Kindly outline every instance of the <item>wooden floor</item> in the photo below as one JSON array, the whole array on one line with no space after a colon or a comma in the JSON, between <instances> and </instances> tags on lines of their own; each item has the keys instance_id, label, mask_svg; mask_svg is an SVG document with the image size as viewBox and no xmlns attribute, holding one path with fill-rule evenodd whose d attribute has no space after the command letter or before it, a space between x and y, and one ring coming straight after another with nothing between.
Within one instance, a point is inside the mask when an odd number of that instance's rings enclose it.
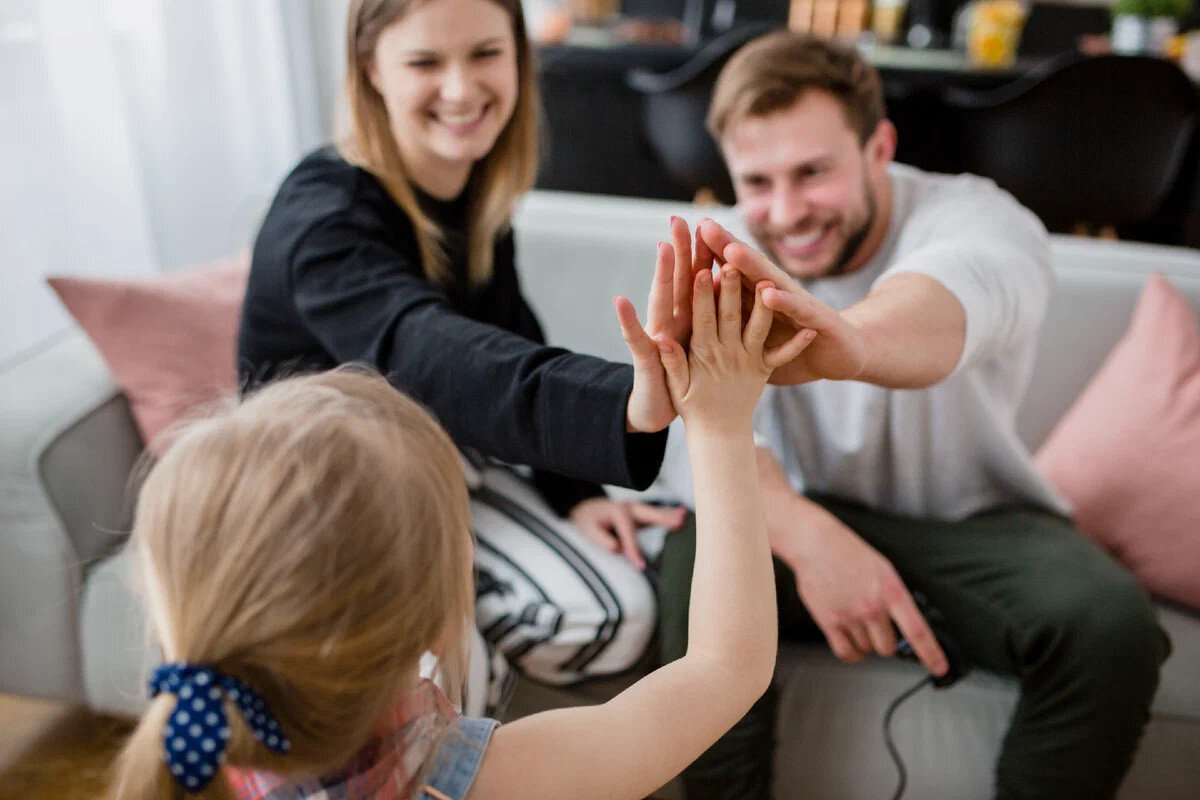
<instances>
[{"instance_id":1,"label":"wooden floor","mask_svg":"<svg viewBox=\"0 0 1200 800\"><path fill-rule=\"evenodd\" d=\"M102 798L107 778L107 771L131 723L48 702L24 699L0 694L0 800L90 800Z\"/></svg>"},{"instance_id":2,"label":"wooden floor","mask_svg":"<svg viewBox=\"0 0 1200 800\"><path fill-rule=\"evenodd\" d=\"M107 783L108 769L132 725L130 721L107 717L55 703L21 698L0 694L0 800L102 800ZM672 800L679 796L671 785L646 800Z\"/></svg>"}]
</instances>

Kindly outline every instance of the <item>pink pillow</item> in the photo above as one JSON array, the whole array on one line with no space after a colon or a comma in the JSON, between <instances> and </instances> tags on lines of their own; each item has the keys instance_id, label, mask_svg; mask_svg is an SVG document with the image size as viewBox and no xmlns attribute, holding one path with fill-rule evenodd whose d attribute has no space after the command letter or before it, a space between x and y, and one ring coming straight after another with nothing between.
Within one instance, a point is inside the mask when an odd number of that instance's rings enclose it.
<instances>
[{"instance_id":1,"label":"pink pillow","mask_svg":"<svg viewBox=\"0 0 1200 800\"><path fill-rule=\"evenodd\" d=\"M157 435L192 408L237 390L236 338L249 267L249 254L241 254L192 270L141 279L114 280L56 276L46 279L68 310L100 350L115 380L130 400L132 411L144 441L157 456L166 446Z\"/></svg>"},{"instance_id":2,"label":"pink pillow","mask_svg":"<svg viewBox=\"0 0 1200 800\"><path fill-rule=\"evenodd\" d=\"M1138 300L1129 328L1079 398L1055 428L1036 456L1038 465L1075 508L1078 527L1121 560L1156 595L1200 609L1200 325L1188 301L1159 274L1152 275Z\"/></svg>"}]
</instances>

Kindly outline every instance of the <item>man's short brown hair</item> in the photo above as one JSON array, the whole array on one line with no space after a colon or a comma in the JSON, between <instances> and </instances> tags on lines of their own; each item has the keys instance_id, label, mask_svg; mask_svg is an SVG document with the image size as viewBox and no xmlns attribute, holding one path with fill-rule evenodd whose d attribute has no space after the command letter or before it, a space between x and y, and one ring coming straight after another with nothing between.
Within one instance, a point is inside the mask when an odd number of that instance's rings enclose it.
<instances>
[{"instance_id":1,"label":"man's short brown hair","mask_svg":"<svg viewBox=\"0 0 1200 800\"><path fill-rule=\"evenodd\" d=\"M877 71L853 49L832 41L789 31L778 31L755 39L736 52L722 70L716 82L707 120L709 131L719 140L730 125L748 117L763 116L789 108L810 90L817 89L832 95L842 106L848 122L864 144L885 116L881 82Z\"/></svg>"}]
</instances>

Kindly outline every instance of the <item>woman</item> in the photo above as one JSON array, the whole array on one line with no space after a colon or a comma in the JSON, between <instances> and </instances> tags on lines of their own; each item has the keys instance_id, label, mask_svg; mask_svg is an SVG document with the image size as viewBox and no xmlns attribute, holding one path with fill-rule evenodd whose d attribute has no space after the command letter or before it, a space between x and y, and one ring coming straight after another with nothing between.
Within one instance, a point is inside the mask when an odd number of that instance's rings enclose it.
<instances>
[{"instance_id":1,"label":"woman","mask_svg":"<svg viewBox=\"0 0 1200 800\"><path fill-rule=\"evenodd\" d=\"M654 625L653 597L643 575L634 533L638 525L679 526L684 511L609 500L600 482L644 488L659 470L665 441L663 430L674 416L656 350L648 338L633 349L637 369L545 346L543 332L518 286L510 221L515 202L533 183L536 161L537 96L520 0L356 0L349 5L346 88L348 129L338 146L309 154L282 183L256 242L239 340L240 363L248 382L348 362L368 362L431 410L461 449L532 469L529 475L485 463L472 492L473 523L478 539L478 622L486 638L527 674L555 684L626 669L641 655ZM672 221L673 246L660 246L656 275L658 319L652 313L649 327L681 339L690 314L691 256L686 223ZM672 275L678 276L683 301L672 317Z\"/></svg>"}]
</instances>

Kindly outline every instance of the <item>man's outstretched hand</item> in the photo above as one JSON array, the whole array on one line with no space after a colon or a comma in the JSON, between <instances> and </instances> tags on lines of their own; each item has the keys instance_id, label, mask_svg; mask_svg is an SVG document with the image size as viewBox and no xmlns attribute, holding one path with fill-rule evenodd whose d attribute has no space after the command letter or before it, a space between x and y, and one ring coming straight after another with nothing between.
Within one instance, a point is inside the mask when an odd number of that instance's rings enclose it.
<instances>
[{"instance_id":1,"label":"man's outstretched hand","mask_svg":"<svg viewBox=\"0 0 1200 800\"><path fill-rule=\"evenodd\" d=\"M745 287L752 292L754 285L763 280L769 281L776 287L763 293L764 304L776 313L767 346L775 346L794 337L801 328L818 331L815 340L792 361L776 369L769 380L776 384L796 384L822 379L846 380L856 378L866 366L867 348L861 334L834 309L807 292L800 283L760 252L737 239L719 224L711 220L703 220L697 229L697 238L714 256L717 263L728 264L741 274Z\"/></svg>"}]
</instances>

